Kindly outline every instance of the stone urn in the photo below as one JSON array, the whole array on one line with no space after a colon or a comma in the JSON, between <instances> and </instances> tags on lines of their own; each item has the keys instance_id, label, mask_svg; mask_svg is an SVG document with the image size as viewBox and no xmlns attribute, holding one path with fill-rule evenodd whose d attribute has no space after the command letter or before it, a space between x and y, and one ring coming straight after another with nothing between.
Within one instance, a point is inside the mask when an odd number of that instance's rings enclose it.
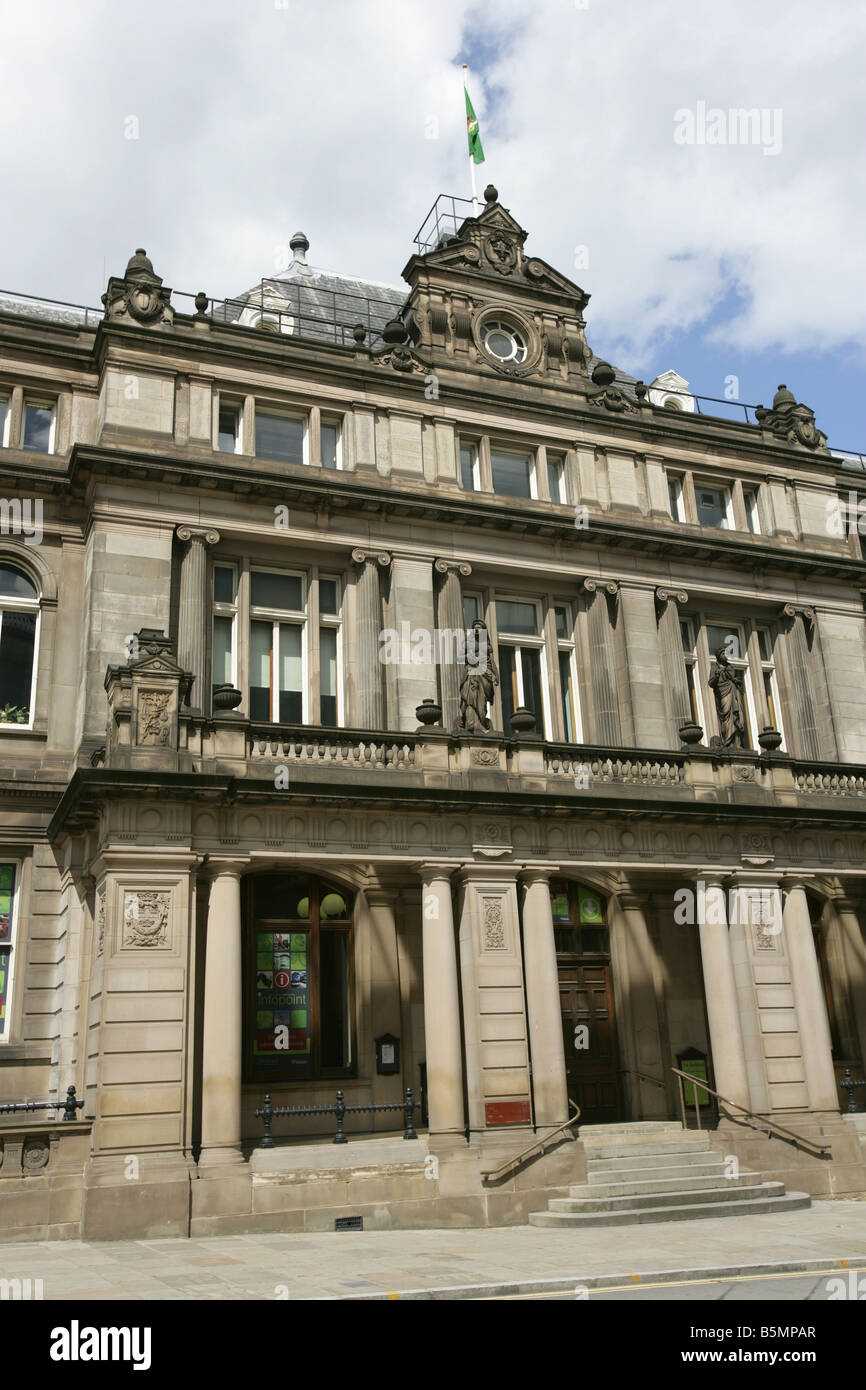
<instances>
[{"instance_id":1,"label":"stone urn","mask_svg":"<svg viewBox=\"0 0 866 1390\"><path fill-rule=\"evenodd\" d=\"M688 746L693 746L701 743L703 736L703 730L701 726L692 721L688 721L679 727L679 735L682 742Z\"/></svg>"},{"instance_id":2,"label":"stone urn","mask_svg":"<svg viewBox=\"0 0 866 1390\"><path fill-rule=\"evenodd\" d=\"M512 714L510 718L510 725L513 732L517 734L534 732L536 721L534 713L525 707L518 707Z\"/></svg>"},{"instance_id":3,"label":"stone urn","mask_svg":"<svg viewBox=\"0 0 866 1390\"><path fill-rule=\"evenodd\" d=\"M782 734L770 726L765 726L759 735L758 740L760 747L767 752L773 752L779 749L782 742Z\"/></svg>"},{"instance_id":4,"label":"stone urn","mask_svg":"<svg viewBox=\"0 0 866 1390\"><path fill-rule=\"evenodd\" d=\"M441 721L442 709L440 705L434 700L429 698L422 701L420 705L416 707L415 713L420 725L424 727L436 725Z\"/></svg>"},{"instance_id":5,"label":"stone urn","mask_svg":"<svg viewBox=\"0 0 866 1390\"><path fill-rule=\"evenodd\" d=\"M235 710L239 705L243 698L242 692L230 684L223 684L214 688L212 700L214 709L225 712Z\"/></svg>"}]
</instances>

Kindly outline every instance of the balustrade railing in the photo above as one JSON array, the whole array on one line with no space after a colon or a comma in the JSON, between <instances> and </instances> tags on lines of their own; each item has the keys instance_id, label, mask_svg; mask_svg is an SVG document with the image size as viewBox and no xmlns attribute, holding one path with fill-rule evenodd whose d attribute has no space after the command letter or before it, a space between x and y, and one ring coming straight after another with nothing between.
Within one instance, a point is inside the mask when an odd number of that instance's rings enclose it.
<instances>
[{"instance_id":1,"label":"balustrade railing","mask_svg":"<svg viewBox=\"0 0 866 1390\"><path fill-rule=\"evenodd\" d=\"M296 733L252 728L248 736L248 756L254 760L274 760L292 764L326 764L334 766L385 769L415 770L416 765L416 746L414 738L410 741L403 735L386 738L350 735L341 732L323 736L322 731Z\"/></svg>"},{"instance_id":2,"label":"balustrade railing","mask_svg":"<svg viewBox=\"0 0 866 1390\"><path fill-rule=\"evenodd\" d=\"M576 778L586 777L588 786L593 783L607 783L627 785L645 785L676 786L685 783L685 758L645 759L637 757L600 757L596 755L587 756L587 752L578 747L566 749L545 747L545 771L555 776L560 775Z\"/></svg>"}]
</instances>

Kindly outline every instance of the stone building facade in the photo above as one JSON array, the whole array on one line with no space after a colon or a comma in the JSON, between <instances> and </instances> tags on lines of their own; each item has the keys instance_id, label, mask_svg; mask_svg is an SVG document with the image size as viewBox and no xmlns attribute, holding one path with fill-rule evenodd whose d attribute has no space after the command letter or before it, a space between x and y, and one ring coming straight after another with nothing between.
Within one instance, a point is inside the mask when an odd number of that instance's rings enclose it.
<instances>
[{"instance_id":1,"label":"stone building facade","mask_svg":"<svg viewBox=\"0 0 866 1390\"><path fill-rule=\"evenodd\" d=\"M585 1126L680 1115L678 1068L698 1064L728 1106L715 1133L724 1149L813 1193L866 1189L863 1149L840 1078L862 1079L866 1035L866 651L861 553L846 470L805 408L784 387L756 419L711 416L645 387L593 357L585 338L586 293L525 249L526 234L489 188L483 210L408 261L401 292L313 270L301 235L286 273L233 302L185 301L164 285L142 250L107 287L103 313L8 300L0 304L0 1101L47 1100L74 1086L84 1105L70 1122L46 1112L0 1116L0 1224L7 1239L328 1228L348 1214L378 1226L517 1223L581 1176ZM399 1105L407 1085L423 1098L418 1140L394 1138L400 1111L348 1115L346 1151L330 1146L332 1115L275 1119L276 1150L261 1149L264 1094L277 1106ZM467 719L467 630L488 639L491 703ZM519 1153L569 1120L569 1099L581 1109L579 1128L524 1163Z\"/></svg>"}]
</instances>

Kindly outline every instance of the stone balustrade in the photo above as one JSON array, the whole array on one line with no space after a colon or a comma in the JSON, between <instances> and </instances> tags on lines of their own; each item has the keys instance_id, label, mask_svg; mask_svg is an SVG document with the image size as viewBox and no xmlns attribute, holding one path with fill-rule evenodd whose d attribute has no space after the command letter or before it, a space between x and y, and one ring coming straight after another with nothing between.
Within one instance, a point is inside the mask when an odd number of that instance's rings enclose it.
<instances>
[{"instance_id":1,"label":"stone balustrade","mask_svg":"<svg viewBox=\"0 0 866 1390\"><path fill-rule=\"evenodd\" d=\"M285 734L272 730L250 729L248 736L248 756L253 761L266 760L283 762L289 765L325 765L347 768L415 770L417 756L415 736L371 739L337 732L324 735L320 729L303 735Z\"/></svg>"}]
</instances>

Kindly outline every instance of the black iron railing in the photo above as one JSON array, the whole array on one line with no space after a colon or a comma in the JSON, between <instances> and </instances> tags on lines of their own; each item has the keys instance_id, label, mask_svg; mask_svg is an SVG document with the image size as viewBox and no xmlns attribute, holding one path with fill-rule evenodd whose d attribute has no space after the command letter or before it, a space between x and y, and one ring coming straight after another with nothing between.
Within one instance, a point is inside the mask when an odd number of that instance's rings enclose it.
<instances>
[{"instance_id":1,"label":"black iron railing","mask_svg":"<svg viewBox=\"0 0 866 1390\"><path fill-rule=\"evenodd\" d=\"M32 1101L0 1103L0 1114L5 1114L63 1108L64 1112L62 1117L63 1121L74 1121L77 1117L76 1111L84 1107L84 1099L76 1099L74 1086L68 1086L65 1098L46 1101Z\"/></svg>"},{"instance_id":2,"label":"black iron railing","mask_svg":"<svg viewBox=\"0 0 866 1390\"><path fill-rule=\"evenodd\" d=\"M343 1092L337 1091L335 1105L329 1106L273 1107L269 1093L265 1095L263 1106L255 1111L255 1117L263 1119L264 1135L260 1148L273 1148L272 1122L275 1117L325 1115L334 1115L336 1119L336 1133L332 1143L343 1144L348 1142L344 1126L346 1114L371 1113L402 1110L404 1114L404 1141L418 1138L414 1122L414 1111L421 1108L421 1102L415 1101L411 1088L407 1087L402 1101L398 1103L384 1103L365 1105L346 1105Z\"/></svg>"},{"instance_id":3,"label":"black iron railing","mask_svg":"<svg viewBox=\"0 0 866 1390\"><path fill-rule=\"evenodd\" d=\"M848 1091L848 1099L847 1114L858 1114L855 1096L855 1088L866 1086L866 1080L854 1080L851 1075L850 1069L846 1068L844 1072L843 1077L839 1082L839 1088Z\"/></svg>"},{"instance_id":4,"label":"black iron railing","mask_svg":"<svg viewBox=\"0 0 866 1390\"><path fill-rule=\"evenodd\" d=\"M445 239L456 234L463 222L469 217L476 215L476 205L471 200L447 194L439 194L413 240L419 254L423 255L437 248ZM482 206L479 202L477 208L480 213Z\"/></svg>"}]
</instances>

